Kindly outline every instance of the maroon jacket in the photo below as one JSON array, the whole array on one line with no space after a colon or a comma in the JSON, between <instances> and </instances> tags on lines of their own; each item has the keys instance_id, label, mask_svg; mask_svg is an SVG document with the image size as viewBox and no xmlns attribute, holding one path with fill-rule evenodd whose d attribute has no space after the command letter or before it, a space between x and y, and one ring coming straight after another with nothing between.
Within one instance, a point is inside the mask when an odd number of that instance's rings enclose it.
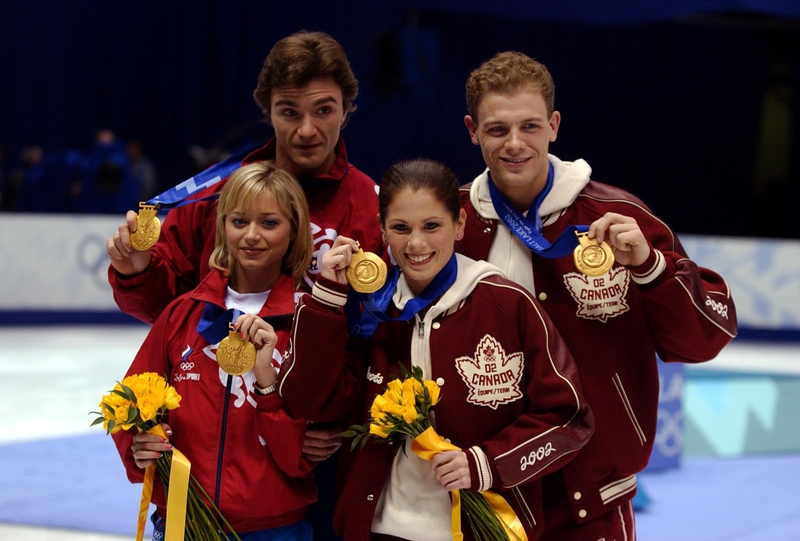
<instances>
[{"instance_id":1,"label":"maroon jacket","mask_svg":"<svg viewBox=\"0 0 800 541\"><path fill-rule=\"evenodd\" d=\"M217 201L213 199L173 209L166 215L159 240L152 249L150 266L143 272L129 277L122 276L109 265L108 277L116 302L122 311L147 323L153 323L169 302L195 287L209 271L209 258L214 249ZM336 161L328 173L314 179L301 179L308 202L314 245L314 258L329 248L338 235L345 235L359 241L366 251L381 252L381 234L376 218L378 212L376 183L349 163L343 141L341 137L335 149ZM246 157L242 163L247 164L275 158L276 143L274 139ZM194 196L198 199L216 194L221 191L227 179L223 180ZM304 279L304 285L309 291L318 271L312 264Z\"/></svg>"},{"instance_id":2,"label":"maroon jacket","mask_svg":"<svg viewBox=\"0 0 800 541\"><path fill-rule=\"evenodd\" d=\"M668 362L699 362L713 359L737 332L736 313L728 286L718 274L698 266L688 258L675 234L637 198L622 190L590 180L571 205L545 220L543 234L551 243L569 224L590 224L608 211L634 217L654 249L648 261L638 267L628 269L617 264L603 277L587 277L578 272L571 255L556 260L533 256L534 296L538 298L564 339L578 366L583 390L595 416L595 432L588 444L563 470L572 513L578 523L594 519L633 497L636 489L635 474L647 466L656 431L659 384L656 355ZM496 230L505 224L480 218L470 200L470 185L462 186L462 207L468 212L464 239L457 244L457 251L475 259L487 259ZM645 285L636 284L635 279L654 276L660 262L664 272Z\"/></svg>"},{"instance_id":3,"label":"maroon jacket","mask_svg":"<svg viewBox=\"0 0 800 541\"><path fill-rule=\"evenodd\" d=\"M459 256L459 276L454 285L429 309L422 321L381 323L370 339L347 339L346 318L336 306L324 299L346 295L347 288L320 277L312 296L304 295L297 306L290 345L281 374L279 391L290 409L314 421L325 421L349 415L352 423L365 424L373 397L384 392L387 382L401 375L399 364L427 366L425 376L441 386L441 398L435 408L436 432L467 452L474 490L490 488L504 496L520 518L530 540L538 538L542 528L541 476L564 466L586 442L592 431L592 416L582 394L577 371L567 348L539 303L520 287L498 276L494 267ZM356 452L337 505L334 527L347 540L368 541L375 507L389 476L395 453L389 445L371 442ZM488 468L473 451L473 447L480 448L488 459ZM481 275L467 269L482 266L491 270ZM471 538L467 522L463 523L466 539Z\"/></svg>"},{"instance_id":4,"label":"maroon jacket","mask_svg":"<svg viewBox=\"0 0 800 541\"><path fill-rule=\"evenodd\" d=\"M307 506L316 500L316 487L310 471L312 466L301 454L306 428L305 420L292 415L283 408L283 402L277 393L264 396L252 392L255 378L251 370L241 376L233 376L230 390L226 389L228 377L217 365L215 354L217 344L209 344L196 330L207 302L223 308L227 281L220 271L212 270L195 290L172 302L157 320L137 354L126 375L148 372L163 374L182 397L180 407L170 412L168 421L174 434L169 440L192 462L192 474L212 498L216 498L223 514L238 533L283 526L297 522L307 514ZM274 286L260 314L272 324L278 337L272 363L277 364L288 339L295 294L293 277L282 274ZM136 466L131 449L133 433L122 431L112 435L131 482L142 482L144 470ZM156 479L152 499L161 516L165 517L165 500L163 487Z\"/></svg>"}]
</instances>

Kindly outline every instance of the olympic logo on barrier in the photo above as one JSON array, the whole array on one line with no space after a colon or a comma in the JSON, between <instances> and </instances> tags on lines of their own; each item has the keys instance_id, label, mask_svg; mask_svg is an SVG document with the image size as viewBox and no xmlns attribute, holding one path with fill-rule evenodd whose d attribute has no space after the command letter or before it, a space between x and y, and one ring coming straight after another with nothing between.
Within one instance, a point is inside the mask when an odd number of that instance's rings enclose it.
<instances>
[{"instance_id":1,"label":"olympic logo on barrier","mask_svg":"<svg viewBox=\"0 0 800 541\"><path fill-rule=\"evenodd\" d=\"M684 447L684 436L682 428L683 418L683 412L681 409L671 412L664 408L659 408L657 415L657 429L654 444L663 457L673 457L678 455Z\"/></svg>"},{"instance_id":2,"label":"olympic logo on barrier","mask_svg":"<svg viewBox=\"0 0 800 541\"><path fill-rule=\"evenodd\" d=\"M91 276L92 279L96 286L105 291L109 287L106 273L109 263L108 256L106 250L106 239L103 238L96 234L86 234L79 242L76 249L75 259L78 267L81 271Z\"/></svg>"}]
</instances>

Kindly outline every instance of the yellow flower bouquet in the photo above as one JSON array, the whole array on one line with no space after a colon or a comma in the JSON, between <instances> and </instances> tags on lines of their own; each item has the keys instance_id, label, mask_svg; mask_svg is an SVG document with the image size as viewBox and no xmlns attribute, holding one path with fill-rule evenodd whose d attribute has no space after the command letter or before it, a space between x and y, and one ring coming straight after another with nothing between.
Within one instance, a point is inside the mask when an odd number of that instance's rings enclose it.
<instances>
[{"instance_id":1,"label":"yellow flower bouquet","mask_svg":"<svg viewBox=\"0 0 800 541\"><path fill-rule=\"evenodd\" d=\"M230 526L203 488L190 473L191 464L176 448L157 459L155 465L146 468L138 520L136 541L141 541L153 486L154 475L156 470L167 494L167 511L165 537L166 541L189 539L193 541L227 541L226 529L236 540L240 539ZM100 412L90 412L99 416L90 425L102 424L108 435L135 428L138 432L149 432L168 439L161 426L167 412L180 406L181 397L165 378L152 372L127 376L100 400Z\"/></svg>"},{"instance_id":2,"label":"yellow flower bouquet","mask_svg":"<svg viewBox=\"0 0 800 541\"><path fill-rule=\"evenodd\" d=\"M384 393L375 397L370 410L370 421L364 425L353 425L342 434L346 437L352 437L351 451L360 443L362 448L371 439L393 445L396 451L404 446L406 436L413 438L412 449L421 458L429 460L439 452L458 449L436 433L429 420L429 413L439 401L439 387L434 381L423 378L422 368L414 366L410 372L400 364L402 378L389 381ZM527 537L519 519L503 497L491 491L457 490L451 491L453 540L460 541L463 537L461 526L461 511L462 507L475 539L479 541L506 541L512 539L519 541L527 541Z\"/></svg>"}]
</instances>

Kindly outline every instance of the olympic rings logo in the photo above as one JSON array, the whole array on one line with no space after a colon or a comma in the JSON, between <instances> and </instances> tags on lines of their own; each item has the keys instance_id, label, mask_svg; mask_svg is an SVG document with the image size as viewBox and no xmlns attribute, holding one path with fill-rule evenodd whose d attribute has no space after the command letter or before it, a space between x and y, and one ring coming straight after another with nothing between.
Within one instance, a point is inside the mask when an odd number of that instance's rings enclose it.
<instances>
[{"instance_id":1,"label":"olympic rings logo","mask_svg":"<svg viewBox=\"0 0 800 541\"><path fill-rule=\"evenodd\" d=\"M92 280L100 289L104 290L108 289L107 274L107 270L109 263L108 256L106 250L106 240L97 234L92 234L85 235L79 242L76 249L76 263L81 271L91 276Z\"/></svg>"},{"instance_id":2,"label":"olympic rings logo","mask_svg":"<svg viewBox=\"0 0 800 541\"><path fill-rule=\"evenodd\" d=\"M194 368L194 363L192 362L183 362L181 363L180 364L180 368L185 371L186 371L190 370Z\"/></svg>"}]
</instances>

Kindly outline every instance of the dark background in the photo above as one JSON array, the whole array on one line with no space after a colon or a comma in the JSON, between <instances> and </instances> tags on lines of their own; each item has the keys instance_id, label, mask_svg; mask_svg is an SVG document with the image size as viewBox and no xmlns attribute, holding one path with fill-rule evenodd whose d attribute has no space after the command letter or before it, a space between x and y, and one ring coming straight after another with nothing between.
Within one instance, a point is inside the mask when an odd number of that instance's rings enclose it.
<instances>
[{"instance_id":1,"label":"dark background","mask_svg":"<svg viewBox=\"0 0 800 541\"><path fill-rule=\"evenodd\" d=\"M139 139L158 169L160 187L165 190L195 172L187 150L194 145L229 150L268 139L271 134L251 96L263 61L275 41L300 29L326 31L343 44L360 85L356 111L343 133L351 162L378 181L388 166L401 159L419 156L442 160L466 183L485 168L478 148L472 145L462 121L466 111L463 86L470 71L499 51L517 49L547 64L556 82L556 107L562 114L561 129L550 151L565 160L586 159L593 169L593 178L634 192L679 233L800 238L800 143L795 112L800 98L800 2L756 0L604 1L483 2L479 0L435 1L262 2L251 0L173 2L83 0L75 2L7 0L0 5L0 145L6 151L2 168L8 180L23 146L40 145L46 152L89 148L98 129L111 128L121 140Z\"/></svg>"}]
</instances>

